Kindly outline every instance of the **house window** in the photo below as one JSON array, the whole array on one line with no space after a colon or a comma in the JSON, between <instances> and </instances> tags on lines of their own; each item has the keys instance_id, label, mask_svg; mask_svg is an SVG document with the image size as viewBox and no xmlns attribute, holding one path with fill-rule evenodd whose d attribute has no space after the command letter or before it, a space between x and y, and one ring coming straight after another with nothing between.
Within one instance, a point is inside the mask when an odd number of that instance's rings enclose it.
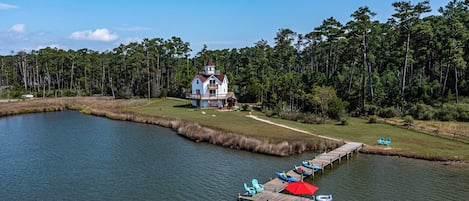
<instances>
[{"instance_id":1,"label":"house window","mask_svg":"<svg viewBox=\"0 0 469 201\"><path fill-rule=\"evenodd\" d=\"M210 90L209 92L209 96L216 96L216 90Z\"/></svg>"},{"instance_id":2,"label":"house window","mask_svg":"<svg viewBox=\"0 0 469 201\"><path fill-rule=\"evenodd\" d=\"M196 94L200 94L200 89L197 89L196 92Z\"/></svg>"},{"instance_id":3,"label":"house window","mask_svg":"<svg viewBox=\"0 0 469 201\"><path fill-rule=\"evenodd\" d=\"M198 85L199 84L199 80L196 80L196 84Z\"/></svg>"}]
</instances>

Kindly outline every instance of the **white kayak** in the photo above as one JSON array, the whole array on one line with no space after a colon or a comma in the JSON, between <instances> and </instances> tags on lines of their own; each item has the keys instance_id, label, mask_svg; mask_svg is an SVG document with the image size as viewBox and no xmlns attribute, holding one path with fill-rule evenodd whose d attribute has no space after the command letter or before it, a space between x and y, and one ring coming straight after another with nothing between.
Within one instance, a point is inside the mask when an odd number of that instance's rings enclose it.
<instances>
[{"instance_id":1,"label":"white kayak","mask_svg":"<svg viewBox=\"0 0 469 201\"><path fill-rule=\"evenodd\" d=\"M331 201L333 200L332 195L317 195L316 197L316 201Z\"/></svg>"}]
</instances>

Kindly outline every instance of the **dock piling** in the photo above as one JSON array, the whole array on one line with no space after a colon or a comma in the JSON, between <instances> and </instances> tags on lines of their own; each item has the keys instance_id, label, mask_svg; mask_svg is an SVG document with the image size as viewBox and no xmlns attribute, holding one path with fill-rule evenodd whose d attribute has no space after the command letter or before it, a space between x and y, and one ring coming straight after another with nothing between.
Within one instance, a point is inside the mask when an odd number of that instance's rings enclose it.
<instances>
[{"instance_id":1,"label":"dock piling","mask_svg":"<svg viewBox=\"0 0 469 201\"><path fill-rule=\"evenodd\" d=\"M311 199L280 193L288 184L288 182L284 182L278 178L269 178L270 180L264 184L264 191L259 192L255 197L248 197L238 194L238 200L250 200L254 201L267 200L309 200ZM351 158L354 152L358 153L358 151L362 148L363 144L354 142L349 142L336 149L329 152L318 155L314 159L310 160L312 164L320 165L320 169L323 174L326 166L330 165L330 169L333 170L333 162L338 160L340 164L342 157L344 157L347 159ZM295 173L292 169L286 173L300 180L303 175ZM319 169L309 169L306 171L311 171L313 179L316 171L319 171Z\"/></svg>"}]
</instances>

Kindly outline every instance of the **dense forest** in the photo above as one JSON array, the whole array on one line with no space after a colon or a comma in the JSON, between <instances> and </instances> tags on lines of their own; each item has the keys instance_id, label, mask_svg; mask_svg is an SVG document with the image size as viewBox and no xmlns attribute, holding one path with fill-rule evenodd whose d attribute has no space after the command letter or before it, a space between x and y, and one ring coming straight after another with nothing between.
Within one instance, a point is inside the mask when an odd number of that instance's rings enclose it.
<instances>
[{"instance_id":1,"label":"dense forest","mask_svg":"<svg viewBox=\"0 0 469 201\"><path fill-rule=\"evenodd\" d=\"M99 94L113 96L117 98L183 96L190 90L190 84L194 74L201 70L210 58L220 71L228 76L231 90L235 92L239 102L258 103L269 115L292 116L298 119L298 113L338 119L351 115L379 115L385 117L409 115L419 119L432 119L469 121L469 84L469 21L469 0L450 0L446 6L439 9L437 15L429 15L430 9L429 2L425 1L414 4L404 1L392 3L394 12L385 23L374 20L375 13L367 7L361 7L351 14L351 20L344 24L331 17L326 19L309 33L298 33L287 28L279 29L272 45L262 39L250 47L216 50L210 50L206 47L191 57L190 44L175 36L169 39L155 38L120 45L111 51L100 52L88 49L65 50L50 47L28 52L23 51L1 56L0 83L1 96L5 98L16 98L25 93L31 93L39 97L84 96Z\"/></svg>"}]
</instances>

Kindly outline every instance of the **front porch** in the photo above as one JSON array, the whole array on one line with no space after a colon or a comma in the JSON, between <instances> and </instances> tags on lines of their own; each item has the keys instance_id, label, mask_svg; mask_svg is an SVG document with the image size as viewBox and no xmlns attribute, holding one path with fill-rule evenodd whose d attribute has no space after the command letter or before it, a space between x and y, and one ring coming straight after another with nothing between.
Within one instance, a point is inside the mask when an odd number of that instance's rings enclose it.
<instances>
[{"instance_id":1,"label":"front porch","mask_svg":"<svg viewBox=\"0 0 469 201\"><path fill-rule=\"evenodd\" d=\"M205 108L213 107L218 108L228 106L234 106L235 102L235 97L234 93L230 92L226 94L198 94L186 93L186 99L188 99L192 101L192 105L196 107Z\"/></svg>"}]
</instances>

